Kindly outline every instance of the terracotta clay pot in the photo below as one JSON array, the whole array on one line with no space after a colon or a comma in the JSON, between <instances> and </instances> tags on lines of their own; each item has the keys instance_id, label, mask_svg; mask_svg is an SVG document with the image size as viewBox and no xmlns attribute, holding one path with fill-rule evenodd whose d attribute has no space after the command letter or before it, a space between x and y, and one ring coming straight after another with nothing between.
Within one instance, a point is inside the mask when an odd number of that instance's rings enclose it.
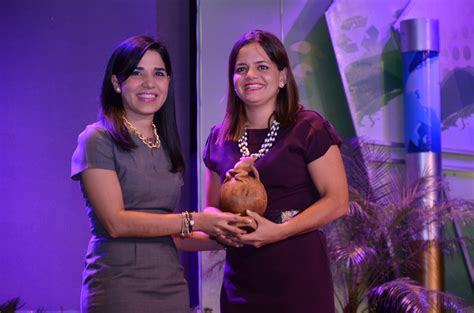
<instances>
[{"instance_id":1,"label":"terracotta clay pot","mask_svg":"<svg viewBox=\"0 0 474 313\"><path fill-rule=\"evenodd\" d=\"M227 171L225 180L221 186L220 193L220 208L222 211L245 215L245 211L248 209L262 215L267 207L267 195L263 185L260 181L258 172L254 165L255 159L252 157L242 157L239 162L236 163L233 169ZM256 229L256 224L252 228Z\"/></svg>"}]
</instances>

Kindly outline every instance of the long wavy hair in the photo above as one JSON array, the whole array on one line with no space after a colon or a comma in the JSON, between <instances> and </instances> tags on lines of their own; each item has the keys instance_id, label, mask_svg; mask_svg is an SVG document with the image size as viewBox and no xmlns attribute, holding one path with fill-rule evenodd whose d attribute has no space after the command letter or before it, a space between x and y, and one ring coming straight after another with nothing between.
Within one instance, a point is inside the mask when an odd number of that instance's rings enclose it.
<instances>
[{"instance_id":1,"label":"long wavy hair","mask_svg":"<svg viewBox=\"0 0 474 313\"><path fill-rule=\"evenodd\" d=\"M161 43L148 36L133 36L122 42L114 51L108 62L103 81L100 99L101 99L101 108L99 114L99 119L117 144L124 150L129 151L137 148L122 121L122 116L124 113L124 108L121 95L115 91L112 82L112 76L115 75L120 83L123 83L132 73L139 63L145 52L150 50L155 51L161 55L166 68L167 76L172 76L172 69L169 54L165 46ZM171 172L184 171L184 160L176 120L174 92L174 85L172 79L170 79L167 98L164 104L154 115L153 120L157 128L162 143L168 150L172 166Z\"/></svg>"},{"instance_id":2,"label":"long wavy hair","mask_svg":"<svg viewBox=\"0 0 474 313\"><path fill-rule=\"evenodd\" d=\"M299 102L299 98L297 86L291 67L289 59L283 43L272 33L261 30L250 30L242 35L235 43L230 53L228 61L228 72L227 101L226 112L217 141L222 143L227 140L232 141L237 141L244 131L244 126L247 121L244 103L238 96L234 88L233 78L238 54L242 47L252 43L258 43L266 53L272 62L276 64L279 72L286 68L287 72L287 80L285 86L278 91L276 109L272 116L274 118L281 123L282 127L287 127L295 122L297 113L302 107ZM270 127L271 117L268 122Z\"/></svg>"}]
</instances>

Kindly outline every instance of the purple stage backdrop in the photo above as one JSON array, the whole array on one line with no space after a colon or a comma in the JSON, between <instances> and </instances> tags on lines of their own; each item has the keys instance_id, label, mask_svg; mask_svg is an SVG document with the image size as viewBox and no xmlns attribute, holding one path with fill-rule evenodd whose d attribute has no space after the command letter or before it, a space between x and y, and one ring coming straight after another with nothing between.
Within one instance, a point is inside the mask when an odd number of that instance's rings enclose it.
<instances>
[{"instance_id":1,"label":"purple stage backdrop","mask_svg":"<svg viewBox=\"0 0 474 313\"><path fill-rule=\"evenodd\" d=\"M158 35L157 0L112 0L104 1L86 0L82 1L62 0L7 0L0 3L0 58L1 62L0 79L0 106L2 110L0 117L0 304L13 297L19 297L26 304L22 309L33 310L40 308L50 311L78 310L83 263L89 232L83 201L78 184L70 180L70 158L76 144L77 136L87 124L93 122L97 116L99 91L106 63L113 49L125 38L137 34ZM181 38L167 31L167 38ZM161 1L160 5L166 5L169 1Z\"/></svg>"}]
</instances>

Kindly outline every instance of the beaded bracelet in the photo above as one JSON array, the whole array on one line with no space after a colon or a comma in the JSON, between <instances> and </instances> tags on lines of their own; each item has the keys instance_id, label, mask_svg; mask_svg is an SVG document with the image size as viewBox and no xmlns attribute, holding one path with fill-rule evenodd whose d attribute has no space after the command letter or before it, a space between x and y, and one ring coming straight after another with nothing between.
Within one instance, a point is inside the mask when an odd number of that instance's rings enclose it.
<instances>
[{"instance_id":1,"label":"beaded bracelet","mask_svg":"<svg viewBox=\"0 0 474 313\"><path fill-rule=\"evenodd\" d=\"M191 212L185 211L181 213L182 217L182 225L181 232L179 236L182 238L186 238L191 236L192 234L194 222Z\"/></svg>"}]
</instances>

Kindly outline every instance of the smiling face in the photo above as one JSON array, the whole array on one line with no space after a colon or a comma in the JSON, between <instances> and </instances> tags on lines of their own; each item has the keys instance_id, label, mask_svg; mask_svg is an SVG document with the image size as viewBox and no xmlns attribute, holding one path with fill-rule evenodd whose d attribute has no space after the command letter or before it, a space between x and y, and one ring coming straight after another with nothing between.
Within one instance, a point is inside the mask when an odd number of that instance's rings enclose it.
<instances>
[{"instance_id":1,"label":"smiling face","mask_svg":"<svg viewBox=\"0 0 474 313\"><path fill-rule=\"evenodd\" d=\"M268 56L262 47L257 43L252 43L242 47L238 53L234 69L233 80L234 88L238 97L248 106L254 107L259 106L268 108L274 110L276 106L276 101L280 86L286 84L286 68L280 71L277 66Z\"/></svg>"},{"instance_id":2,"label":"smiling face","mask_svg":"<svg viewBox=\"0 0 474 313\"><path fill-rule=\"evenodd\" d=\"M167 74L166 68L161 55L157 52L149 49L144 55L130 76L120 85L116 76L112 75L112 82L116 91L121 93L123 105L127 118L134 119L146 116L153 118L154 113L158 111L164 103L167 97L170 78Z\"/></svg>"}]
</instances>

